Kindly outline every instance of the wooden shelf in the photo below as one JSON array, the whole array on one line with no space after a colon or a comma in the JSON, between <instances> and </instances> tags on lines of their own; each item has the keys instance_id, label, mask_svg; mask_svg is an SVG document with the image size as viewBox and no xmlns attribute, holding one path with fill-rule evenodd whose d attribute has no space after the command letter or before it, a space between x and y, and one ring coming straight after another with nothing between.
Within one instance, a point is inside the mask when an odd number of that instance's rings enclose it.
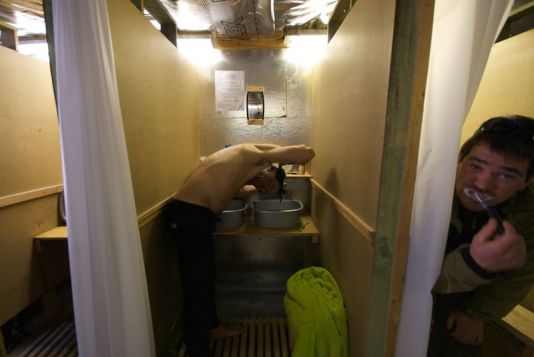
<instances>
[{"instance_id":1,"label":"wooden shelf","mask_svg":"<svg viewBox=\"0 0 534 357\"><path fill-rule=\"evenodd\" d=\"M502 318L500 324L506 329L511 332L524 342L531 350L534 346L534 313L520 305L517 305L509 314Z\"/></svg>"},{"instance_id":2,"label":"wooden shelf","mask_svg":"<svg viewBox=\"0 0 534 357\"><path fill-rule=\"evenodd\" d=\"M42 233L34 237L34 239L43 241L48 240L66 240L67 238L67 227L65 226L60 226L52 229L48 231Z\"/></svg>"},{"instance_id":3,"label":"wooden shelf","mask_svg":"<svg viewBox=\"0 0 534 357\"><path fill-rule=\"evenodd\" d=\"M37 252L42 252L42 248L41 243L48 241L67 241L67 226L59 226L35 236L34 239L35 245Z\"/></svg>"},{"instance_id":4,"label":"wooden shelf","mask_svg":"<svg viewBox=\"0 0 534 357\"><path fill-rule=\"evenodd\" d=\"M214 232L214 236L242 235L271 236L312 236L312 243L318 243L319 234L320 234L311 216L301 216L299 226L294 228L283 228L277 229L259 228L255 226L251 217L246 217L243 224L240 228L232 230L223 230Z\"/></svg>"},{"instance_id":5,"label":"wooden shelf","mask_svg":"<svg viewBox=\"0 0 534 357\"><path fill-rule=\"evenodd\" d=\"M288 173L290 174L287 174L286 178L310 178L314 177L312 175L308 173L300 174L292 173Z\"/></svg>"},{"instance_id":6,"label":"wooden shelf","mask_svg":"<svg viewBox=\"0 0 534 357\"><path fill-rule=\"evenodd\" d=\"M259 228L255 226L251 217L246 217L243 225L239 229L216 231L214 232L214 236L243 235L278 236L312 236L313 243L318 243L319 232L311 216L301 216L299 226L294 228L283 228L277 229ZM44 241L67 240L67 226L59 226L35 236L34 239L41 242Z\"/></svg>"}]
</instances>

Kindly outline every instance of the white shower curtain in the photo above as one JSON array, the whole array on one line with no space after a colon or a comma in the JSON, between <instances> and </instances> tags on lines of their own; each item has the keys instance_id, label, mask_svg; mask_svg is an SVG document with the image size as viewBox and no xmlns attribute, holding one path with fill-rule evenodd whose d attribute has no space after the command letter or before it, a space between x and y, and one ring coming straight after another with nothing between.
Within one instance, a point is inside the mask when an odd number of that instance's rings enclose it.
<instances>
[{"instance_id":1,"label":"white shower curtain","mask_svg":"<svg viewBox=\"0 0 534 357\"><path fill-rule=\"evenodd\" d=\"M462 125L472 103L486 64L490 50L512 6L513 0L436 0L430 58L421 136L412 220L407 272L396 352L397 357L426 356L432 308L431 289L440 271L448 229L452 200L457 157Z\"/></svg>"},{"instance_id":2,"label":"white shower curtain","mask_svg":"<svg viewBox=\"0 0 534 357\"><path fill-rule=\"evenodd\" d=\"M68 222L68 242L78 349L80 356L154 356L154 347L151 319L144 266L117 88L106 0L76 1L54 0L52 5L54 24L58 108L60 123L64 179Z\"/></svg>"}]
</instances>

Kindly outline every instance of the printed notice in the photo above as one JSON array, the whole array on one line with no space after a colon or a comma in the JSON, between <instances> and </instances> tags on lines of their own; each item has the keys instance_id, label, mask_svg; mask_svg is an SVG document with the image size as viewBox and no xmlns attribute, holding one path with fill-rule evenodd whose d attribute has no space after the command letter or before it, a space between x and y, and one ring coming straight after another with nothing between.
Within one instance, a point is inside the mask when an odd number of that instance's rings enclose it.
<instances>
[{"instance_id":1,"label":"printed notice","mask_svg":"<svg viewBox=\"0 0 534 357\"><path fill-rule=\"evenodd\" d=\"M215 89L216 111L220 112L233 111L240 111L244 110L244 71L215 71Z\"/></svg>"}]
</instances>

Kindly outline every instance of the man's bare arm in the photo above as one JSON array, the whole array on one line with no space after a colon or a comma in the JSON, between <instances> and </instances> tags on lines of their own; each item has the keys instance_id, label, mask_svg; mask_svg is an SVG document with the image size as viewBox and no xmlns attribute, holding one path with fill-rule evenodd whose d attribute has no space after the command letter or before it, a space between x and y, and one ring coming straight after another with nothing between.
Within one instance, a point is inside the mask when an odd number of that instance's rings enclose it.
<instances>
[{"instance_id":1,"label":"man's bare arm","mask_svg":"<svg viewBox=\"0 0 534 357\"><path fill-rule=\"evenodd\" d=\"M281 146L268 144L255 144L255 147L261 151L262 151L265 158L271 162L278 162L282 164L286 164L295 163L303 164L311 160L315 155L315 154L312 148L308 146L303 144L299 145Z\"/></svg>"}]
</instances>

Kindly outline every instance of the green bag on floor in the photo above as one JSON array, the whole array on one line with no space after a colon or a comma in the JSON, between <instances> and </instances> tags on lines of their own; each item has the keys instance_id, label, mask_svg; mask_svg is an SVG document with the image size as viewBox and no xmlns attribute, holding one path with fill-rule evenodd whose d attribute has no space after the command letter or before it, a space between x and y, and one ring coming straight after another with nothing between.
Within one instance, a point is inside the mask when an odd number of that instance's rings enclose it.
<instances>
[{"instance_id":1,"label":"green bag on floor","mask_svg":"<svg viewBox=\"0 0 534 357\"><path fill-rule=\"evenodd\" d=\"M284 304L289 324L292 341L292 357L348 357L347 328L347 319L342 295L338 286L332 275L326 269L319 267L310 267L298 271L289 278L287 284L287 292L284 298Z\"/></svg>"}]
</instances>

